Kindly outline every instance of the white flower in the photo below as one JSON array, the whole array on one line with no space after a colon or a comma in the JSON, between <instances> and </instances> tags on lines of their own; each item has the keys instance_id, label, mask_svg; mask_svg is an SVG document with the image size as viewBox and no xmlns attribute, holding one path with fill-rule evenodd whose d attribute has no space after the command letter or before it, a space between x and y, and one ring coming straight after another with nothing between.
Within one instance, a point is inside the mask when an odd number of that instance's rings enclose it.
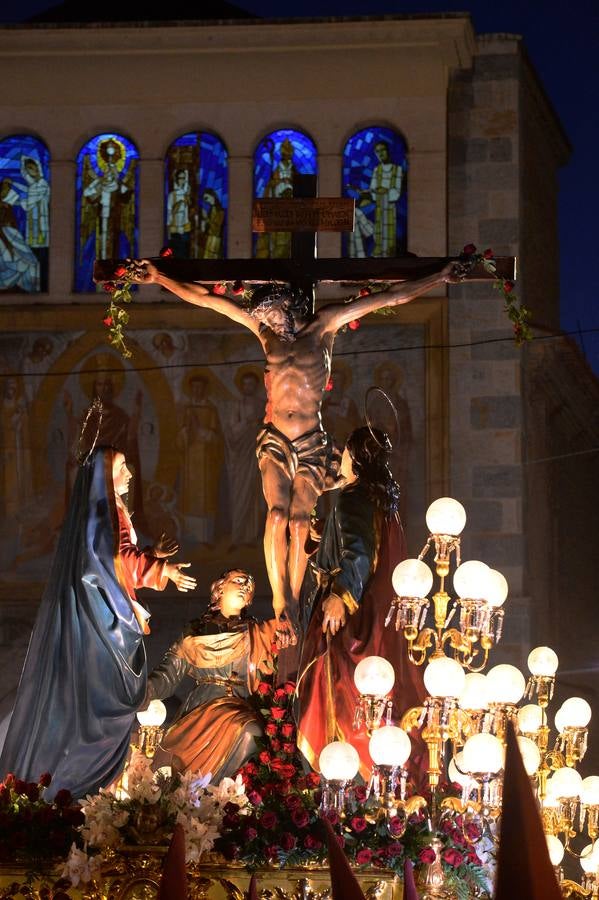
<instances>
[{"instance_id":1,"label":"white flower","mask_svg":"<svg viewBox=\"0 0 599 900\"><path fill-rule=\"evenodd\" d=\"M99 874L100 866L100 858L88 857L86 850L79 850L73 842L66 863L60 877L68 879L75 888L81 883L87 883L92 880Z\"/></svg>"}]
</instances>

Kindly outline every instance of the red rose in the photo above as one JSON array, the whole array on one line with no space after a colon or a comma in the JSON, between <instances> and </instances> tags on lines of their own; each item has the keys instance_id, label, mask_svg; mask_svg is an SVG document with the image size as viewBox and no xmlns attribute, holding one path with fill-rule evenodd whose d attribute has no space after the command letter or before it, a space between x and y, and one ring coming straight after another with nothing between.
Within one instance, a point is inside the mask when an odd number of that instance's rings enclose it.
<instances>
[{"instance_id":1,"label":"red rose","mask_svg":"<svg viewBox=\"0 0 599 900\"><path fill-rule=\"evenodd\" d=\"M281 836L281 845L283 849L288 852L292 850L296 846L297 840L295 836L288 832L284 832Z\"/></svg>"},{"instance_id":2,"label":"red rose","mask_svg":"<svg viewBox=\"0 0 599 900\"><path fill-rule=\"evenodd\" d=\"M173 256L174 251L171 247L167 246L164 246L160 251L160 257L168 257Z\"/></svg>"},{"instance_id":3,"label":"red rose","mask_svg":"<svg viewBox=\"0 0 599 900\"><path fill-rule=\"evenodd\" d=\"M357 330L360 326L361 324L360 320L356 319L349 322L348 325L349 329L353 331Z\"/></svg>"},{"instance_id":4,"label":"red rose","mask_svg":"<svg viewBox=\"0 0 599 900\"><path fill-rule=\"evenodd\" d=\"M280 751L281 749L281 742L277 739L272 739L271 742L271 747L272 751L276 753Z\"/></svg>"},{"instance_id":5,"label":"red rose","mask_svg":"<svg viewBox=\"0 0 599 900\"><path fill-rule=\"evenodd\" d=\"M52 777L50 773L46 772L39 776L39 785L42 787L48 787L52 781Z\"/></svg>"},{"instance_id":6,"label":"red rose","mask_svg":"<svg viewBox=\"0 0 599 900\"><path fill-rule=\"evenodd\" d=\"M361 803L367 799L367 788L363 785L358 785L354 787L354 795L356 800Z\"/></svg>"},{"instance_id":7,"label":"red rose","mask_svg":"<svg viewBox=\"0 0 599 900\"><path fill-rule=\"evenodd\" d=\"M113 317L112 316L108 316L103 319L103 324L107 327L111 327L114 323Z\"/></svg>"},{"instance_id":8,"label":"red rose","mask_svg":"<svg viewBox=\"0 0 599 900\"><path fill-rule=\"evenodd\" d=\"M287 742L283 743L283 751L288 754L291 755L295 754L296 746L294 743L290 742Z\"/></svg>"},{"instance_id":9,"label":"red rose","mask_svg":"<svg viewBox=\"0 0 599 900\"><path fill-rule=\"evenodd\" d=\"M367 296L371 294L371 289L367 287L362 287L359 292L359 297L363 297Z\"/></svg>"},{"instance_id":10,"label":"red rose","mask_svg":"<svg viewBox=\"0 0 599 900\"><path fill-rule=\"evenodd\" d=\"M333 382L332 378L329 378L325 386L325 392L329 392L333 390Z\"/></svg>"},{"instance_id":11,"label":"red rose","mask_svg":"<svg viewBox=\"0 0 599 900\"><path fill-rule=\"evenodd\" d=\"M233 295L240 295L244 293L244 286L242 281L239 280L234 282L232 289Z\"/></svg>"},{"instance_id":12,"label":"red rose","mask_svg":"<svg viewBox=\"0 0 599 900\"><path fill-rule=\"evenodd\" d=\"M16 780L14 774L10 773L8 773L5 778L4 783L7 787L11 788L14 787L15 782Z\"/></svg>"},{"instance_id":13,"label":"red rose","mask_svg":"<svg viewBox=\"0 0 599 900\"><path fill-rule=\"evenodd\" d=\"M463 255L470 256L474 254L475 254L476 250L477 249L475 245L471 243L468 244L463 247Z\"/></svg>"},{"instance_id":14,"label":"red rose","mask_svg":"<svg viewBox=\"0 0 599 900\"><path fill-rule=\"evenodd\" d=\"M322 848L322 842L308 833L304 839L304 845L306 849L312 850L316 850Z\"/></svg>"},{"instance_id":15,"label":"red rose","mask_svg":"<svg viewBox=\"0 0 599 900\"><path fill-rule=\"evenodd\" d=\"M400 856L403 852L404 848L402 842L393 842L386 848L387 852L387 856L391 857L396 856Z\"/></svg>"},{"instance_id":16,"label":"red rose","mask_svg":"<svg viewBox=\"0 0 599 900\"><path fill-rule=\"evenodd\" d=\"M435 861L436 855L434 850L430 847L426 847L420 851L419 855L419 859L421 863L427 864L431 864Z\"/></svg>"},{"instance_id":17,"label":"red rose","mask_svg":"<svg viewBox=\"0 0 599 900\"><path fill-rule=\"evenodd\" d=\"M357 852L355 857L357 865L362 865L370 863L372 856L372 851L367 848L363 848Z\"/></svg>"},{"instance_id":18,"label":"red rose","mask_svg":"<svg viewBox=\"0 0 599 900\"><path fill-rule=\"evenodd\" d=\"M482 862L478 855L471 849L466 855L466 860L470 863L477 866L481 866Z\"/></svg>"},{"instance_id":19,"label":"red rose","mask_svg":"<svg viewBox=\"0 0 599 900\"><path fill-rule=\"evenodd\" d=\"M276 720L280 720L284 718L286 712L284 708L274 706L270 710L270 714L272 718Z\"/></svg>"},{"instance_id":20,"label":"red rose","mask_svg":"<svg viewBox=\"0 0 599 900\"><path fill-rule=\"evenodd\" d=\"M484 251L483 256L486 259L492 259L494 256L493 250L489 248Z\"/></svg>"},{"instance_id":21,"label":"red rose","mask_svg":"<svg viewBox=\"0 0 599 900\"><path fill-rule=\"evenodd\" d=\"M278 818L276 814L272 811L265 811L260 818L260 824L266 829L271 829L275 828L278 823Z\"/></svg>"},{"instance_id":22,"label":"red rose","mask_svg":"<svg viewBox=\"0 0 599 900\"><path fill-rule=\"evenodd\" d=\"M103 286L103 290L108 293L112 293L116 290L116 286L114 282L108 281L106 282L105 282Z\"/></svg>"},{"instance_id":23,"label":"red rose","mask_svg":"<svg viewBox=\"0 0 599 900\"><path fill-rule=\"evenodd\" d=\"M460 866L463 862L464 858L462 853L453 848L447 848L442 855L445 862L454 867Z\"/></svg>"},{"instance_id":24,"label":"red rose","mask_svg":"<svg viewBox=\"0 0 599 900\"><path fill-rule=\"evenodd\" d=\"M261 751L258 757L260 762L264 765L268 765L270 763L271 759L269 752L265 750Z\"/></svg>"},{"instance_id":25,"label":"red rose","mask_svg":"<svg viewBox=\"0 0 599 900\"><path fill-rule=\"evenodd\" d=\"M307 826L310 818L308 812L302 807L292 811L291 817L294 824L297 828L303 828Z\"/></svg>"},{"instance_id":26,"label":"red rose","mask_svg":"<svg viewBox=\"0 0 599 900\"><path fill-rule=\"evenodd\" d=\"M263 801L262 795L256 790L251 790L247 796L249 801L252 805L257 806L261 805Z\"/></svg>"},{"instance_id":27,"label":"red rose","mask_svg":"<svg viewBox=\"0 0 599 900\"><path fill-rule=\"evenodd\" d=\"M16 794L21 795L26 793L27 786L27 782L26 782L21 779L16 779L14 782L14 790Z\"/></svg>"},{"instance_id":28,"label":"red rose","mask_svg":"<svg viewBox=\"0 0 599 900\"><path fill-rule=\"evenodd\" d=\"M281 781L278 786L278 793L282 796L288 795L291 789L291 783L288 781Z\"/></svg>"},{"instance_id":29,"label":"red rose","mask_svg":"<svg viewBox=\"0 0 599 900\"><path fill-rule=\"evenodd\" d=\"M510 280L505 280L503 283L503 288L504 292L509 293L513 291L514 286L513 282L509 281Z\"/></svg>"},{"instance_id":30,"label":"red rose","mask_svg":"<svg viewBox=\"0 0 599 900\"><path fill-rule=\"evenodd\" d=\"M70 791L66 789L61 789L56 793L54 800L54 804L58 807L66 807L72 804L72 796Z\"/></svg>"},{"instance_id":31,"label":"red rose","mask_svg":"<svg viewBox=\"0 0 599 900\"><path fill-rule=\"evenodd\" d=\"M265 731L267 735L272 736L276 735L278 733L278 729L276 723L268 722L265 727Z\"/></svg>"},{"instance_id":32,"label":"red rose","mask_svg":"<svg viewBox=\"0 0 599 900\"><path fill-rule=\"evenodd\" d=\"M274 859L278 858L278 855L281 848L277 844L268 845L265 849L265 854L268 859Z\"/></svg>"},{"instance_id":33,"label":"red rose","mask_svg":"<svg viewBox=\"0 0 599 900\"><path fill-rule=\"evenodd\" d=\"M248 762L245 766L244 769L244 773L248 775L256 775L258 770L256 764L252 762Z\"/></svg>"},{"instance_id":34,"label":"red rose","mask_svg":"<svg viewBox=\"0 0 599 900\"><path fill-rule=\"evenodd\" d=\"M367 826L367 822L365 818L360 816L354 816L351 820L350 825L352 830L359 833L365 830Z\"/></svg>"},{"instance_id":35,"label":"red rose","mask_svg":"<svg viewBox=\"0 0 599 900\"><path fill-rule=\"evenodd\" d=\"M328 820L330 824L334 826L338 824L340 820L338 812L334 809L328 809L324 815L324 817Z\"/></svg>"},{"instance_id":36,"label":"red rose","mask_svg":"<svg viewBox=\"0 0 599 900\"><path fill-rule=\"evenodd\" d=\"M292 723L285 723L281 725L281 733L284 738L290 738L294 736L295 728Z\"/></svg>"},{"instance_id":37,"label":"red rose","mask_svg":"<svg viewBox=\"0 0 599 900\"><path fill-rule=\"evenodd\" d=\"M243 836L245 841L249 842L255 839L257 835L257 829L250 827L243 830Z\"/></svg>"},{"instance_id":38,"label":"red rose","mask_svg":"<svg viewBox=\"0 0 599 900\"><path fill-rule=\"evenodd\" d=\"M286 807L291 810L296 809L302 807L302 802L301 797L297 794L290 794L284 801Z\"/></svg>"},{"instance_id":39,"label":"red rose","mask_svg":"<svg viewBox=\"0 0 599 900\"><path fill-rule=\"evenodd\" d=\"M115 273L114 273L116 277L121 277L126 275L127 273L127 269L123 266L121 265L115 269Z\"/></svg>"},{"instance_id":40,"label":"red rose","mask_svg":"<svg viewBox=\"0 0 599 900\"><path fill-rule=\"evenodd\" d=\"M227 288L226 284L222 283L217 283L213 285L212 292L217 295L222 295L226 294Z\"/></svg>"},{"instance_id":41,"label":"red rose","mask_svg":"<svg viewBox=\"0 0 599 900\"><path fill-rule=\"evenodd\" d=\"M285 689L280 687L275 690L273 697L274 701L278 703L285 700L287 695Z\"/></svg>"},{"instance_id":42,"label":"red rose","mask_svg":"<svg viewBox=\"0 0 599 900\"><path fill-rule=\"evenodd\" d=\"M471 842L475 842L479 840L481 836L481 831L479 827L473 822L467 822L465 825L464 830L468 838Z\"/></svg>"},{"instance_id":43,"label":"red rose","mask_svg":"<svg viewBox=\"0 0 599 900\"><path fill-rule=\"evenodd\" d=\"M34 783L28 783L26 787L25 793L28 799L34 804L39 799L40 793L39 786Z\"/></svg>"},{"instance_id":44,"label":"red rose","mask_svg":"<svg viewBox=\"0 0 599 900\"><path fill-rule=\"evenodd\" d=\"M267 682L262 681L258 684L257 688L257 692L262 695L268 695L271 691L271 685Z\"/></svg>"},{"instance_id":45,"label":"red rose","mask_svg":"<svg viewBox=\"0 0 599 900\"><path fill-rule=\"evenodd\" d=\"M397 816L395 816L390 820L389 825L389 831L392 836L397 837L401 836L405 830L405 824L403 820Z\"/></svg>"},{"instance_id":46,"label":"red rose","mask_svg":"<svg viewBox=\"0 0 599 900\"><path fill-rule=\"evenodd\" d=\"M230 841L223 841L219 843L219 849L223 854L227 860L232 860L236 859L239 855L240 849L237 845Z\"/></svg>"},{"instance_id":47,"label":"red rose","mask_svg":"<svg viewBox=\"0 0 599 900\"><path fill-rule=\"evenodd\" d=\"M230 813L223 816L222 821L223 827L227 828L232 829L236 828L240 823L241 819L239 813Z\"/></svg>"},{"instance_id":48,"label":"red rose","mask_svg":"<svg viewBox=\"0 0 599 900\"><path fill-rule=\"evenodd\" d=\"M320 774L313 772L309 772L306 776L306 783L308 788L317 788L320 784Z\"/></svg>"},{"instance_id":49,"label":"red rose","mask_svg":"<svg viewBox=\"0 0 599 900\"><path fill-rule=\"evenodd\" d=\"M296 769L294 765L290 763L287 763L280 759L274 759L271 764L272 769L285 779L291 779L296 773Z\"/></svg>"},{"instance_id":50,"label":"red rose","mask_svg":"<svg viewBox=\"0 0 599 900\"><path fill-rule=\"evenodd\" d=\"M284 688L286 694L290 695L295 693L296 686L295 683L289 681L285 683Z\"/></svg>"}]
</instances>

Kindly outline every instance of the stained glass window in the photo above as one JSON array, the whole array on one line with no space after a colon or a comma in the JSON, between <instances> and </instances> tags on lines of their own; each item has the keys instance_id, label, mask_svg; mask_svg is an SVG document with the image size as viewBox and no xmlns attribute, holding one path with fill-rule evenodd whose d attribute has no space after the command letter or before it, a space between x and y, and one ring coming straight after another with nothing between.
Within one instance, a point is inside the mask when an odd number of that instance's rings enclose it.
<instances>
[{"instance_id":1,"label":"stained glass window","mask_svg":"<svg viewBox=\"0 0 599 900\"><path fill-rule=\"evenodd\" d=\"M261 140L255 152L254 161L254 198L280 198L293 196L293 183L295 174L317 174L317 149L313 141L304 133L291 129L280 129L270 133ZM286 232L273 232L254 235L254 255L259 258L289 258L291 254L291 234Z\"/></svg>"},{"instance_id":2,"label":"stained glass window","mask_svg":"<svg viewBox=\"0 0 599 900\"><path fill-rule=\"evenodd\" d=\"M351 257L392 257L404 254L407 248L407 166L405 141L395 130L379 126L372 126L355 133L346 144L343 155L343 174L342 189L344 196L356 198L356 215L354 232L343 234L343 255Z\"/></svg>"},{"instance_id":3,"label":"stained glass window","mask_svg":"<svg viewBox=\"0 0 599 900\"><path fill-rule=\"evenodd\" d=\"M35 137L27 135L8 136L0 141L0 292L48 292L49 214L50 188L50 154L44 143Z\"/></svg>"},{"instance_id":4,"label":"stained glass window","mask_svg":"<svg viewBox=\"0 0 599 900\"><path fill-rule=\"evenodd\" d=\"M223 142L215 135L205 132L191 132L183 135L173 142L169 148L165 163L165 243L172 248L175 256L198 259L215 259L226 257L226 221L228 205L228 154Z\"/></svg>"},{"instance_id":5,"label":"stained glass window","mask_svg":"<svg viewBox=\"0 0 599 900\"><path fill-rule=\"evenodd\" d=\"M82 147L77 158L76 189L75 292L93 292L96 288L93 282L93 263L96 258L115 258L134 257L138 256L138 205L139 177L138 173L139 153L134 144L124 136L111 133L104 133L95 136Z\"/></svg>"}]
</instances>

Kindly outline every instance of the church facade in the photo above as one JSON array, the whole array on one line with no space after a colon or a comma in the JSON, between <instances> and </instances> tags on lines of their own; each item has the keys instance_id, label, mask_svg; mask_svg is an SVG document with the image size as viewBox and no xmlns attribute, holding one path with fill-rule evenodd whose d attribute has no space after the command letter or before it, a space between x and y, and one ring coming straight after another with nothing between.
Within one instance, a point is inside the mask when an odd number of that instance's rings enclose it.
<instances>
[{"instance_id":1,"label":"church facade","mask_svg":"<svg viewBox=\"0 0 599 900\"><path fill-rule=\"evenodd\" d=\"M3 653L17 679L30 625L76 467L77 437L84 412L95 392L108 410L102 438L123 448L135 467L134 512L139 530L150 538L166 530L179 539L206 595L212 577L233 564L253 570L265 602L267 589L260 544L263 508L252 448L264 404L259 348L252 338L209 311L194 309L152 286L136 292L127 331L133 356L125 361L107 342L106 297L90 280L94 256L155 256L163 245L189 258L283 257L289 253L289 235L254 236L250 228L253 197L293 196L293 173L317 174L319 197L354 196L357 226L352 234L320 233L319 256L457 255L466 243L518 258L517 294L531 311L534 336L548 338L517 349L499 295L487 284L467 284L434 293L389 316L376 316L337 338L331 388L322 405L325 425L340 443L363 418L364 393L372 383L383 387L398 411L397 420L384 405L372 414L393 433L393 468L401 484L410 552L416 556L426 539L424 511L437 496L450 495L463 502L468 514L462 558L479 558L506 574L510 587L501 659L522 663L528 647L549 642L575 670L575 636L567 608L584 615L591 575L585 562L570 576L580 552L580 534L599 534L596 512L589 501L593 462L571 466L572 453L594 446L596 383L573 346L550 336L559 329L557 171L568 159L569 145L517 35L476 35L466 14L375 19L264 21L4 28L0 65L5 91L0 102L0 357L3 472L0 483L0 593ZM150 657L158 656L198 603L174 598L155 612ZM322 285L318 301L355 295L355 285ZM10 683L0 714L11 708Z\"/></svg>"}]
</instances>

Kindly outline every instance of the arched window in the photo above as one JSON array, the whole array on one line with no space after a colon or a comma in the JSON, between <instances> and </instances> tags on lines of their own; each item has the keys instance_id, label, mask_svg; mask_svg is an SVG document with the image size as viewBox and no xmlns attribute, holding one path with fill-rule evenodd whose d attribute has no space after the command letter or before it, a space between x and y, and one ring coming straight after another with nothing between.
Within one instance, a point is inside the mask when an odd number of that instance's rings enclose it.
<instances>
[{"instance_id":1,"label":"arched window","mask_svg":"<svg viewBox=\"0 0 599 900\"><path fill-rule=\"evenodd\" d=\"M13 135L0 140L0 291L35 293L48 291L49 215L50 187L50 156L47 146L40 140L30 135Z\"/></svg>"},{"instance_id":2,"label":"arched window","mask_svg":"<svg viewBox=\"0 0 599 900\"><path fill-rule=\"evenodd\" d=\"M343 234L343 255L351 257L393 257L404 254L407 248L407 166L405 141L400 134L387 127L373 126L356 132L348 141L344 148L342 186L343 195L356 199L356 215L354 232Z\"/></svg>"},{"instance_id":3,"label":"arched window","mask_svg":"<svg viewBox=\"0 0 599 900\"><path fill-rule=\"evenodd\" d=\"M279 129L268 134L260 142L254 154L254 198L273 198L292 197L294 192L294 178L296 174L317 174L317 149L310 137L299 131L291 129ZM286 232L273 232L254 235L254 256L261 258L289 258L291 254L291 234Z\"/></svg>"},{"instance_id":4,"label":"arched window","mask_svg":"<svg viewBox=\"0 0 599 900\"><path fill-rule=\"evenodd\" d=\"M189 132L176 139L169 147L165 162L165 241L177 257L199 259L216 259L226 257L226 220L228 205L228 155L225 145L217 136L204 132Z\"/></svg>"},{"instance_id":5,"label":"arched window","mask_svg":"<svg viewBox=\"0 0 599 900\"><path fill-rule=\"evenodd\" d=\"M139 176L138 172L139 154L134 144L124 136L112 133L104 133L95 136L84 145L77 156L76 189L75 292L90 292L96 289L93 280L93 264L95 259L134 257L138 256L138 204Z\"/></svg>"}]
</instances>

